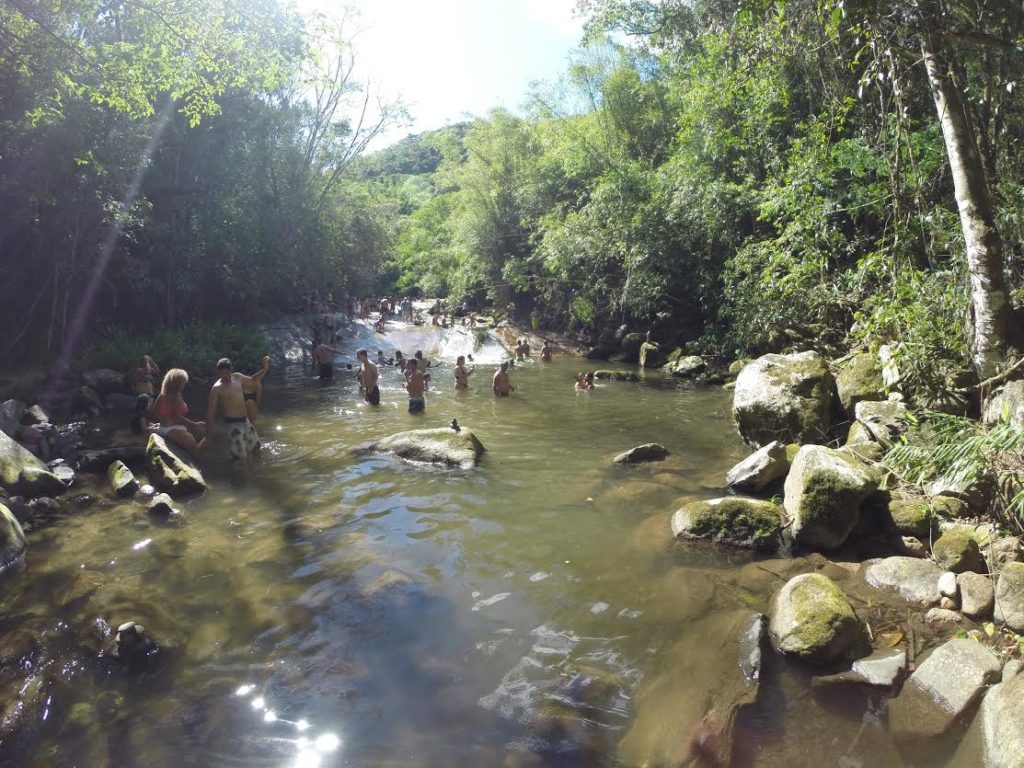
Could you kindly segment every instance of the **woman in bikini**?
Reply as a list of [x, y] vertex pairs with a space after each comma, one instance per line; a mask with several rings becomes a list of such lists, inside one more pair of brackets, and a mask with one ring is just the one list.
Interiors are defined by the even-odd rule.
[[242, 388], [246, 411], [249, 421], [255, 424], [258, 415], [262, 397], [262, 382], [248, 377], [248, 380], [243, 380], [242, 384]]
[[188, 381], [188, 373], [182, 369], [175, 368], [168, 371], [164, 377], [160, 393], [149, 410], [150, 420], [160, 423], [155, 432], [162, 437], [187, 451], [194, 459], [198, 456], [198, 444], [192, 432], [205, 432], [206, 422], [196, 422], [187, 418], [188, 408], [182, 397], [182, 392]]

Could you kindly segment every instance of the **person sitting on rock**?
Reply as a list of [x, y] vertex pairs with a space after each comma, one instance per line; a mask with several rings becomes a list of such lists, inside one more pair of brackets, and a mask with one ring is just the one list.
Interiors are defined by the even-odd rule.
[[259, 437], [246, 411], [243, 387], [247, 380], [262, 381], [269, 369], [271, 357], [263, 356], [260, 370], [251, 377], [233, 371], [232, 362], [227, 358], [223, 358], [217, 362], [218, 379], [212, 386], [207, 409], [207, 439], [212, 435], [218, 407], [221, 411], [223, 420], [227, 428], [229, 443], [229, 453], [233, 461], [240, 461], [259, 449]]
[[495, 395], [501, 397], [508, 397], [515, 388], [510, 382], [509, 369], [509, 362], [503, 361], [500, 365], [499, 369], [494, 375], [492, 382], [492, 389]]
[[205, 422], [195, 422], [187, 418], [188, 408], [181, 394], [188, 381], [188, 373], [182, 369], [174, 368], [165, 373], [160, 394], [152, 404], [148, 413], [150, 421], [159, 422], [155, 432], [168, 441], [184, 449], [194, 458], [198, 455], [199, 446], [192, 432], [204, 432], [207, 426]]
[[160, 376], [160, 368], [152, 357], [148, 353], [141, 356], [138, 367], [133, 372], [135, 394], [139, 395], [144, 394], [151, 398], [155, 397], [154, 380]]

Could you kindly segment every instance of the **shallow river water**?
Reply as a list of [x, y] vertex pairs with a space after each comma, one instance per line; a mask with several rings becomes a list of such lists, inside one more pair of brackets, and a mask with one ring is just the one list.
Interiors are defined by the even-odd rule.
[[[591, 393], [575, 393], [572, 382], [583, 361], [562, 356], [546, 365], [535, 359], [513, 370], [514, 396], [497, 401], [488, 389], [497, 356], [492, 343], [463, 394], [453, 391], [450, 354], [465, 348], [465, 339], [440, 338], [433, 328], [393, 332], [386, 347], [422, 348], [439, 362], [423, 416], [408, 415], [397, 371], [382, 369], [380, 408], [366, 406], [343, 365], [333, 385], [321, 387], [297, 364], [273, 370], [259, 427], [266, 443], [264, 457], [249, 474], [233, 474], [215, 461], [207, 470], [210, 493], [182, 504], [185, 526], [155, 527], [135, 503], [98, 505], [30, 534], [26, 570], [5, 582], [0, 659], [19, 664], [18, 685], [48, 685], [27, 737], [4, 745], [0, 763], [25, 766], [620, 766], [616, 744], [629, 729], [637, 690], [659, 670], [690, 625], [708, 614], [745, 606], [763, 611], [780, 578], [743, 578], [747, 556], [721, 549], [672, 544], [668, 527], [669, 514], [685, 500], [722, 494], [725, 470], [746, 453], [729, 419], [730, 393], [650, 376], [639, 382], [603, 382]], [[744, 765], [900, 765], [872, 705], [830, 709], [813, 702], [806, 678], [776, 662], [766, 669], [759, 703], [739, 720], [737, 760]], [[488, 450], [475, 471], [443, 471], [353, 452], [360, 444], [404, 429], [445, 426], [454, 418], [475, 432]], [[130, 618], [143, 624], [166, 649], [160, 666], [138, 676], [99, 661], [88, 637]], [[627, 469], [610, 464], [615, 453], [649, 440], [663, 443], [673, 454], [664, 462]]]

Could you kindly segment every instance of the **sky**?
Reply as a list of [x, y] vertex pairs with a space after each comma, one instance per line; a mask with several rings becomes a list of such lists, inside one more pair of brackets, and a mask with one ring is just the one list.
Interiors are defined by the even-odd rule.
[[[361, 31], [355, 41], [357, 61], [355, 75], [364, 82], [368, 80], [386, 99], [401, 97], [415, 120], [414, 125], [393, 132], [373, 146], [378, 149], [411, 133], [417, 133], [464, 120], [467, 115], [481, 116], [497, 105], [515, 111], [523, 101], [532, 80], [554, 81], [567, 70], [569, 52], [577, 45], [582, 33], [582, 22], [573, 15], [575, 0], [349, 0], [346, 4], [359, 10]], [[300, 9], [336, 14], [340, 3], [327, 0], [299, 0]]]

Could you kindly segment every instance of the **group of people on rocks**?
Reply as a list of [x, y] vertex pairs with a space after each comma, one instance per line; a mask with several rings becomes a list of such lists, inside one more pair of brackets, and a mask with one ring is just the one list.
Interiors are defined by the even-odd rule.
[[229, 454], [234, 461], [242, 460], [259, 451], [260, 443], [254, 424], [257, 418], [262, 396], [262, 381], [269, 370], [270, 358], [264, 355], [259, 371], [251, 376], [235, 371], [231, 359], [221, 358], [216, 365], [217, 377], [211, 388], [204, 421], [188, 419], [189, 410], [182, 394], [189, 380], [188, 372], [181, 368], [170, 368], [163, 376], [159, 392], [155, 391], [154, 382], [160, 375], [160, 367], [150, 355], [143, 355], [133, 373], [136, 395], [136, 405], [131, 424], [132, 430], [139, 434], [155, 433], [184, 450], [195, 460], [214, 435], [219, 410], [227, 440]]

